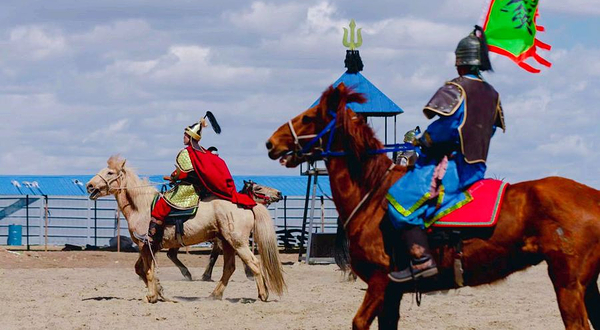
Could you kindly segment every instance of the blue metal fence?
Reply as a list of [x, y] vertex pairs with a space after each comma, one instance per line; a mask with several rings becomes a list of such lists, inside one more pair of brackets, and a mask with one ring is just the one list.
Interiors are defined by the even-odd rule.
[[[22, 241], [24, 245], [45, 245], [46, 202], [48, 207], [48, 225], [48, 245], [59, 245], [70, 244], [82, 246], [88, 245], [99, 246], [108, 245], [110, 239], [117, 235], [116, 220], [115, 216], [117, 208], [115, 198], [103, 198], [96, 201], [89, 200], [86, 196], [0, 195], [0, 245], [6, 245], [8, 236], [8, 226], [12, 224], [23, 226], [23, 237]], [[284, 200], [270, 205], [269, 210], [272, 216], [278, 234], [280, 246], [297, 246], [300, 241], [305, 198], [286, 196]], [[322, 197], [317, 197], [313, 227], [314, 232], [335, 232], [337, 213], [332, 202]], [[127, 223], [121, 214], [120, 229], [121, 235], [128, 236]]]

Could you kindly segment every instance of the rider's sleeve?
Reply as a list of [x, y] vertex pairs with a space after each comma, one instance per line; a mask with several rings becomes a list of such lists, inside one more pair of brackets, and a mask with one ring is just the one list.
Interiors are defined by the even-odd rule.
[[431, 147], [443, 143], [453, 143], [459, 141], [459, 133], [458, 129], [462, 121], [464, 110], [464, 99], [451, 114], [448, 116], [442, 116], [429, 125], [421, 138], [421, 144], [427, 147]]

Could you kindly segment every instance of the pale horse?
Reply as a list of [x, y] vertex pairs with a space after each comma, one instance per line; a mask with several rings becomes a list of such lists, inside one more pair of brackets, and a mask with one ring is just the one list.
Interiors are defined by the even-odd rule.
[[[238, 193], [248, 195], [256, 202], [268, 206], [272, 203], [275, 203], [283, 199], [282, 193], [277, 189], [261, 185], [251, 180], [248, 181], [244, 180], [244, 186]], [[212, 272], [219, 255], [223, 253], [220, 239], [217, 238], [213, 240], [213, 246], [210, 255], [208, 264], [201, 278], [202, 281], [212, 281]], [[188, 268], [178, 258], [179, 247], [168, 249], [167, 256], [179, 269], [182, 275], [191, 282], [192, 276]], [[244, 270], [246, 275], [249, 280], [254, 280], [252, 271], [248, 266], [244, 264]]]
[[[220, 237], [223, 244], [224, 263], [223, 274], [210, 297], [221, 300], [224, 290], [235, 268], [235, 253], [252, 270], [258, 290], [259, 299], [266, 302], [270, 290], [281, 296], [286, 287], [278, 251], [276, 235], [270, 214], [264, 205], [258, 204], [251, 209], [244, 209], [226, 200], [209, 197], [200, 202], [195, 217], [184, 223], [183, 245], [193, 245]], [[156, 264], [154, 260], [157, 251], [152, 251], [149, 245], [137, 239], [135, 233], [139, 236], [146, 235], [149, 225], [151, 204], [158, 191], [146, 180], [140, 179], [133, 170], [125, 166], [126, 160], [113, 155], [107, 162], [108, 166], [97, 173], [86, 185], [91, 200], [104, 196], [114, 195], [119, 208], [127, 220], [132, 240], [139, 246], [140, 256], [135, 265], [135, 271], [144, 281], [148, 289], [146, 297], [148, 302], [153, 303], [157, 302], [159, 297], [165, 300], [161, 286], [155, 272]], [[175, 236], [174, 226], [166, 226], [162, 243], [162, 247], [167, 249], [181, 246]], [[254, 239], [257, 244], [260, 257], [260, 262], [252, 253], [248, 244], [251, 231], [254, 231]]]

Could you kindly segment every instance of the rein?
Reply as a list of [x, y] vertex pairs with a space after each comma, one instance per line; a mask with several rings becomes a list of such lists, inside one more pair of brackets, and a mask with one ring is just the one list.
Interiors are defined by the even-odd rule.
[[[152, 187], [156, 187], [156, 185], [165, 185], [165, 183], [161, 182], [155, 182], [149, 181], [148, 184], [136, 186], [128, 187], [123, 187], [119, 181], [118, 183], [119, 187], [112, 189], [119, 190], [126, 190], [139, 188]], [[123, 176], [123, 172], [121, 169], [118, 176], [109, 180], [108, 180], [98, 173], [98, 174], [95, 175], [99, 177], [105, 182], [106, 186], [105, 188], [108, 195], [109, 193], [110, 195], [110, 184], [121, 178]]]
[[371, 195], [374, 190], [375, 192], [375, 188], [379, 187], [380, 185], [395, 166], [395, 165], [396, 164], [392, 163], [380, 180], [379, 184], [375, 185], [361, 200], [353, 210], [348, 218], [344, 221], [343, 225], [344, 229], [345, 229], [350, 221], [358, 211], [361, 207], [368, 199]]
[[[337, 117], [336, 113], [329, 109], [328, 112], [333, 118], [320, 133], [298, 136], [294, 128], [292, 121], [288, 121], [288, 125], [294, 140], [295, 150], [288, 153], [293, 154], [299, 157], [310, 156], [314, 156], [316, 160], [318, 158], [324, 159], [328, 157], [341, 157], [349, 154], [345, 151], [331, 151], [331, 147], [336, 127]], [[403, 152], [417, 149], [410, 143], [405, 143], [401, 144], [395, 144], [390, 146], [386, 145], [383, 149], [369, 150], [366, 152], [370, 155], [382, 154], [390, 152]], [[381, 185], [377, 184], [365, 195], [353, 210], [348, 218], [344, 221], [343, 226], [345, 228], [364, 203], [368, 200], [375, 188]], [[327, 144], [324, 150], [320, 148], [322, 144], [321, 138], [327, 134], [329, 133]], [[395, 166], [393, 162], [379, 181], [383, 181]], [[303, 139], [311, 139], [306, 145], [302, 146], [299, 141]], [[319, 148], [311, 151], [311, 148], [318, 143]]]
[[[333, 136], [336, 130], [337, 114], [330, 110], [328, 112], [333, 118], [321, 132], [317, 134], [297, 135], [293, 125], [292, 120], [288, 120], [288, 126], [294, 140], [295, 150], [288, 153], [289, 154], [294, 154], [299, 157], [309, 156], [313, 156], [316, 158], [339, 157], [348, 155], [347, 151], [332, 151], [331, 147], [333, 140]], [[370, 150], [366, 151], [370, 155], [374, 155], [392, 152], [404, 152], [414, 150], [417, 148], [410, 143], [387, 145], [382, 149]], [[324, 150], [321, 148], [322, 144], [322, 138], [325, 134], [329, 133], [327, 144]], [[302, 146], [300, 140], [311, 139], [306, 145]], [[311, 152], [311, 148], [316, 145], [318, 146]]]

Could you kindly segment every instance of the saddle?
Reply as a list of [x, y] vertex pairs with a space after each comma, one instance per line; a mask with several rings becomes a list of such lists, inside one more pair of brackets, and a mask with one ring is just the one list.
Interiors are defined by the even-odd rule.
[[[184, 232], [184, 223], [195, 216], [197, 212], [198, 206], [183, 210], [172, 208], [168, 215], [165, 218], [165, 225], [175, 225], [175, 233], [178, 240], [182, 246], [184, 245], [182, 239]], [[151, 205], [151, 210], [154, 209], [156, 203], [160, 197], [158, 193], [154, 199]]]
[[461, 207], [443, 216], [432, 224], [428, 229], [428, 238], [431, 248], [435, 249], [446, 246], [454, 249], [454, 267], [455, 283], [460, 287], [464, 284], [462, 265], [462, 250], [463, 240], [475, 238], [486, 239], [492, 236], [497, 223], [505, 191], [509, 184], [499, 180], [485, 179], [477, 182], [468, 188], [467, 192], [471, 196], [472, 200]]

